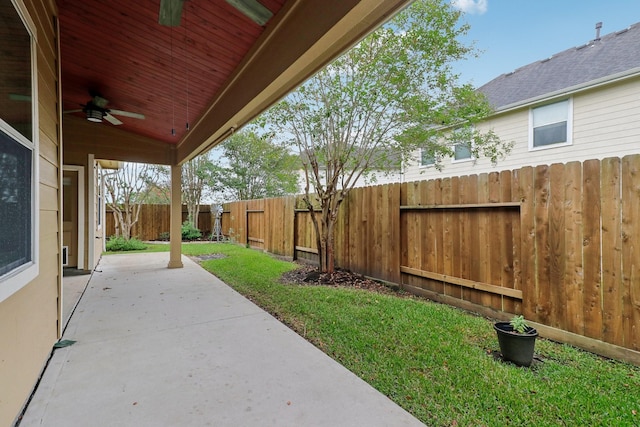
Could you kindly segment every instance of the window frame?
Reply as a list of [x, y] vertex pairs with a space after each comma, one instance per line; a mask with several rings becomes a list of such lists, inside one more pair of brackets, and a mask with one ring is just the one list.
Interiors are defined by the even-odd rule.
[[430, 158], [432, 161], [432, 163], [425, 164], [424, 161], [424, 156], [426, 149], [422, 148], [420, 148], [419, 167], [422, 168], [426, 168], [435, 167], [436, 161], [436, 160], [435, 156], [431, 156]]
[[[472, 150], [472, 148], [468, 144], [460, 143], [458, 143], [454, 145], [453, 150], [452, 163], [459, 163], [470, 162], [476, 159], [473, 155]], [[469, 157], [461, 158], [460, 159], [456, 158], [457, 153], [456, 152], [456, 148], [461, 145], [465, 145], [464, 146], [468, 147], [469, 153]]]
[[39, 153], [39, 126], [37, 102], [37, 43], [35, 25], [29, 15], [23, 2], [19, 0], [12, 0], [11, 2], [30, 37], [31, 79], [31, 94], [32, 134], [30, 140], [24, 136], [0, 117], [0, 129], [18, 144], [22, 145], [31, 151], [31, 207], [31, 260], [0, 276], [0, 302], [6, 300], [35, 279], [39, 273], [39, 169], [38, 165]]
[[[463, 141], [454, 143], [452, 148], [453, 154], [451, 157], [451, 163], [453, 164], [460, 163], [471, 162], [475, 160], [473, 153], [473, 148], [474, 148], [472, 139], [469, 141]], [[469, 153], [469, 157], [461, 158], [460, 159], [456, 158], [456, 150], [458, 146], [464, 146], [468, 148]], [[453, 134], [455, 138], [454, 140], [458, 140], [455, 130]], [[463, 132], [457, 131], [458, 135]], [[473, 131], [474, 129], [472, 126], [471, 130]]]
[[[569, 146], [573, 144], [573, 97], [553, 100], [555, 101], [544, 103], [529, 108], [528, 125], [528, 141], [529, 151], [536, 151]], [[534, 144], [534, 110], [557, 104], [567, 102], [567, 112], [566, 141], [551, 144], [536, 146]], [[553, 122], [557, 124], [561, 122]]]

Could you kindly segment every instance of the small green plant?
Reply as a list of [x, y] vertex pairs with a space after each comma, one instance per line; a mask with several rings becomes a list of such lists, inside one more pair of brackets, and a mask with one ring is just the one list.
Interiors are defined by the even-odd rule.
[[188, 241], [199, 239], [202, 235], [199, 229], [196, 228], [191, 221], [185, 221], [182, 225], [181, 229], [182, 239]]
[[527, 330], [529, 326], [525, 319], [523, 315], [518, 315], [520, 316], [515, 316], [511, 319], [510, 324], [515, 332], [522, 334], [524, 334]]
[[124, 237], [120, 236], [111, 236], [106, 243], [106, 250], [110, 252], [123, 251], [145, 250], [148, 246], [143, 242], [136, 238], [125, 239]]
[[170, 233], [168, 232], [161, 232], [159, 235], [158, 240], [165, 241], [169, 241], [170, 239]]

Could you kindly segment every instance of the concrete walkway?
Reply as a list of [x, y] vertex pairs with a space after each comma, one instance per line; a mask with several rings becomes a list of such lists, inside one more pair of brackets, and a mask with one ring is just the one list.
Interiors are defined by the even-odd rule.
[[422, 426], [419, 421], [272, 317], [186, 257], [184, 269], [167, 269], [168, 253], [113, 255], [103, 257], [95, 272], [66, 329], [63, 339], [76, 340], [76, 344], [55, 351], [20, 426], [332, 426]]

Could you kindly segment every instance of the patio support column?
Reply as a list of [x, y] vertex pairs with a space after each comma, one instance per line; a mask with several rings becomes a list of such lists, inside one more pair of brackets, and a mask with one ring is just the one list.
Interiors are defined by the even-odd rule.
[[168, 264], [168, 268], [182, 268], [183, 264], [181, 260], [181, 222], [182, 216], [181, 193], [181, 165], [171, 165], [171, 201], [170, 224], [170, 259]]

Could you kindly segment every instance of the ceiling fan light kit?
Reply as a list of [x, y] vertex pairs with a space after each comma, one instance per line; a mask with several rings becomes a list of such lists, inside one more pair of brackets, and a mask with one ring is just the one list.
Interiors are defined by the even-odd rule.
[[88, 107], [85, 110], [87, 120], [91, 122], [98, 123], [102, 122], [104, 115], [102, 111]]

